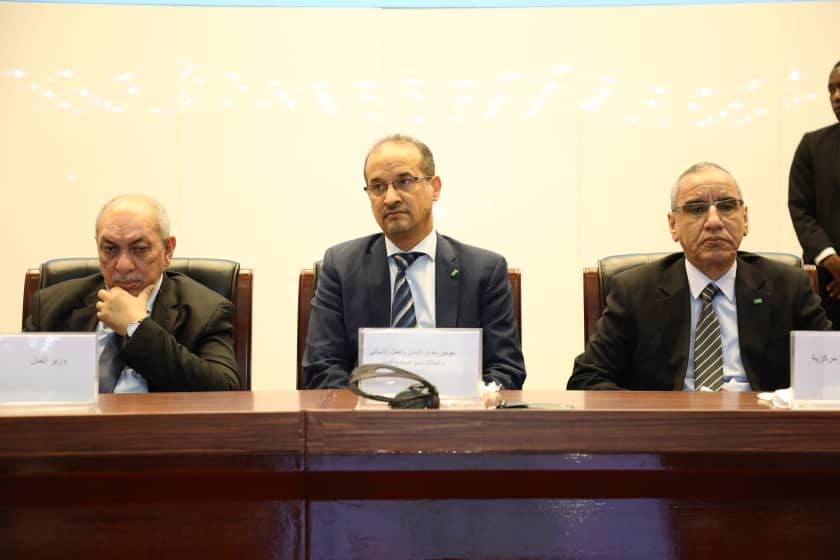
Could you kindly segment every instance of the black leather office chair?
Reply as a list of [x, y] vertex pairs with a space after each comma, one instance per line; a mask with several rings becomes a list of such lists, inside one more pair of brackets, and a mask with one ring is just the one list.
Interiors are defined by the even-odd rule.
[[[235, 306], [234, 325], [234, 350], [239, 372], [241, 390], [250, 390], [251, 384], [250, 366], [251, 356], [253, 271], [249, 269], [241, 269], [238, 262], [221, 259], [195, 258], [173, 258], [168, 270], [182, 273], [201, 283], [231, 301]], [[46, 261], [37, 269], [30, 269], [26, 275], [24, 286], [22, 322], [29, 316], [32, 297], [35, 291], [63, 281], [98, 273], [99, 267], [98, 258], [61, 258]]]
[[[311, 302], [314, 295], [321, 266], [321, 261], [316, 261], [311, 269], [302, 269], [299, 275], [297, 357], [296, 367], [297, 375], [297, 389], [306, 389], [306, 377], [302, 365], [302, 361], [306, 346], [306, 341], [311, 311]], [[521, 270], [513, 268], [508, 268], [508, 276], [512, 290], [515, 318], [518, 325], [521, 339], [522, 333], [521, 304]]]
[[[609, 256], [599, 260], [597, 268], [584, 268], [583, 275], [584, 309], [584, 343], [588, 342], [589, 338], [594, 332], [596, 323], [603, 312], [611, 278], [616, 274], [629, 269], [661, 259], [670, 254], [665, 252], [656, 253], [639, 253]], [[802, 260], [799, 256], [787, 253], [767, 252], [758, 252], [761, 256], [796, 267], [803, 268]], [[813, 265], [806, 265], [804, 268], [809, 275], [815, 293], [819, 293], [816, 270]]]

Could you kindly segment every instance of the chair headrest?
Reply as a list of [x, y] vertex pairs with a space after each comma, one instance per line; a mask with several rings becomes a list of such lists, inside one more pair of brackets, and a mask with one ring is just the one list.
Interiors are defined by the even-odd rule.
[[[173, 258], [167, 270], [181, 273], [204, 285], [228, 299], [232, 301], [235, 292], [237, 275], [239, 271], [239, 262], [222, 259], [198, 258]], [[39, 288], [44, 288], [63, 281], [99, 273], [99, 263], [97, 258], [62, 258], [46, 261], [41, 265]]]

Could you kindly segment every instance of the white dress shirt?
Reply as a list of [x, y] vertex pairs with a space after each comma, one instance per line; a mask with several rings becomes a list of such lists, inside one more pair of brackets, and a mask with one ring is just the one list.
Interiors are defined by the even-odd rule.
[[417, 326], [421, 328], [432, 328], [436, 327], [435, 284], [435, 260], [437, 240], [436, 230], [429, 234], [414, 247], [406, 251], [401, 250], [385, 236], [386, 249], [390, 274], [391, 301], [393, 301], [396, 275], [398, 271], [398, 267], [392, 255], [405, 252], [417, 252], [422, 253], [406, 271], [406, 276], [413, 298]]
[[723, 276], [715, 281], [710, 279], [686, 259], [685, 265], [691, 296], [691, 323], [688, 361], [683, 389], [689, 391], [695, 390], [694, 377], [694, 351], [696, 326], [703, 304], [701, 293], [710, 282], [716, 284], [721, 291], [711, 302], [720, 326], [722, 345], [724, 384], [727, 391], [747, 391], [751, 390], [742, 362], [739, 343], [735, 284], [737, 260]]

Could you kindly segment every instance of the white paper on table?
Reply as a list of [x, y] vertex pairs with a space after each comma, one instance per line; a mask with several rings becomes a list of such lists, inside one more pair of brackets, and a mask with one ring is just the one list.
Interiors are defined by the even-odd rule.
[[90, 404], [96, 402], [98, 390], [97, 338], [95, 333], [27, 333], [23, 334], [0, 334], [0, 404], [33, 404], [56, 403]]
[[792, 331], [790, 336], [791, 352], [791, 385], [796, 400], [840, 400], [840, 332], [830, 331]]
[[[482, 328], [461, 329], [455, 328], [426, 329], [420, 328], [397, 329], [383, 328], [361, 328], [359, 332], [359, 364], [381, 363], [398, 367], [420, 375], [435, 386], [442, 398], [476, 398], [480, 396], [480, 385], [482, 377]], [[416, 382], [394, 378], [381, 378], [362, 381], [361, 387], [367, 393], [392, 396]]]

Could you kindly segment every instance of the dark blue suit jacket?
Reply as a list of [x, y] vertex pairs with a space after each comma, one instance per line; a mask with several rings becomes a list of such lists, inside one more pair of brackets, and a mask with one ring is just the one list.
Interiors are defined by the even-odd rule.
[[[312, 305], [306, 348], [303, 360], [308, 388], [346, 387], [350, 372], [358, 363], [358, 329], [364, 327], [388, 327], [390, 322], [391, 294], [390, 279], [384, 236], [380, 233], [339, 244], [330, 248], [325, 253]], [[438, 233], [436, 263], [436, 326], [440, 328], [483, 328], [483, 366], [485, 382], [494, 380], [504, 388], [520, 389], [526, 376], [518, 329], [515, 321], [512, 294], [507, 274], [507, 263], [501, 255], [464, 244]]]

